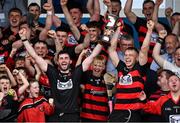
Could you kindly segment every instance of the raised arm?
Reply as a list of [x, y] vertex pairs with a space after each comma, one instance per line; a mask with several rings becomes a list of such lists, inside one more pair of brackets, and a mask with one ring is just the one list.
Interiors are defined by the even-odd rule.
[[80, 32], [74, 22], [72, 16], [71, 16], [69, 11], [67, 7], [67, 4], [68, 0], [60, 0], [60, 3], [64, 14], [68, 24], [69, 24], [70, 28], [72, 32], [75, 37], [76, 40], [79, 40], [81, 35]]
[[160, 67], [163, 67], [163, 65], [165, 61], [165, 59], [162, 59], [164, 58], [160, 56], [161, 44], [162, 46], [163, 40], [164, 38], [167, 34], [166, 30], [163, 30], [159, 32], [159, 37], [160, 37], [157, 42], [155, 46], [154, 45], [153, 53], [153, 57], [157, 63], [158, 63]]
[[176, 21], [175, 26], [173, 28], [172, 33], [177, 35], [180, 40], [180, 20], [178, 21]]
[[134, 24], [136, 22], [137, 18], [137, 17], [133, 11], [132, 13], [132, 6], [133, 0], [127, 0], [124, 8], [124, 12], [129, 21]]
[[100, 53], [103, 47], [101, 44], [97, 44], [96, 47], [95, 47], [90, 55], [91, 56], [89, 56], [84, 60], [82, 64], [83, 70], [83, 71], [87, 71], [94, 58]]
[[46, 72], [47, 70], [47, 69], [48, 64], [47, 63], [42, 57], [38, 56], [31, 45], [28, 40], [30, 37], [30, 31], [24, 28], [22, 28], [19, 32], [19, 36], [21, 37], [21, 41], [22, 40], [24, 45], [26, 49], [30, 55], [30, 56], [34, 57], [33, 58], [41, 69], [42, 71]]
[[93, 16], [94, 11], [93, 8], [93, 4], [94, 0], [88, 0], [87, 3], [86, 7], [91, 17], [92, 16]]
[[25, 77], [21, 72], [16, 69], [14, 71], [13, 69], [13, 74], [16, 76], [20, 76], [21, 80], [22, 78], [23, 85], [18, 88], [18, 95], [22, 95], [28, 87], [29, 85], [29, 83]]
[[4, 67], [11, 82], [11, 86], [13, 87], [17, 85], [16, 81], [14, 77], [8, 67], [4, 64], [2, 65], [0, 65]]
[[112, 14], [112, 7], [111, 0], [103, 0], [104, 4], [107, 6], [107, 10], [109, 14]]
[[117, 67], [117, 66], [119, 62], [119, 60], [118, 55], [116, 50], [117, 46], [118, 39], [120, 32], [120, 27], [118, 27], [115, 32], [111, 40], [111, 45], [108, 49], [109, 56], [111, 59], [114, 66]]
[[152, 19], [156, 25], [158, 22], [158, 18], [159, 6], [162, 4], [163, 0], [156, 0], [154, 8], [154, 10], [153, 14]]
[[151, 20], [147, 22], [147, 26], [148, 30], [144, 39], [143, 43], [141, 47], [141, 49], [139, 53], [139, 64], [142, 65], [146, 64], [148, 59], [148, 51], [150, 46], [150, 42], [152, 31], [153, 33], [154, 25], [155, 23]]
[[87, 33], [84, 39], [83, 43], [80, 44], [75, 47], [75, 53], [78, 54], [82, 52], [82, 50], [88, 47], [90, 43], [90, 37], [89, 33]]
[[94, 11], [93, 16], [91, 16], [90, 20], [93, 21], [99, 21], [100, 17], [100, 5], [99, 0], [94, 0], [94, 4], [93, 8], [94, 6]]
[[48, 3], [45, 3], [43, 6], [43, 7], [47, 12], [46, 21], [45, 26], [39, 35], [39, 39], [45, 41], [47, 38], [47, 33], [50, 29], [52, 25], [52, 21], [53, 11], [52, 0], [48, 0]]
[[160, 30], [164, 30], [165, 29], [163, 25], [158, 22], [158, 17], [159, 7], [163, 2], [163, 0], [156, 0], [154, 9], [152, 19], [155, 24], [155, 28], [158, 33]]
[[171, 28], [172, 28], [171, 20], [171, 16], [173, 12], [173, 9], [170, 7], [169, 7], [165, 9], [165, 15], [168, 22]]
[[79, 55], [78, 60], [76, 62], [76, 67], [81, 64], [84, 57], [86, 56], [88, 49], [84, 49]]

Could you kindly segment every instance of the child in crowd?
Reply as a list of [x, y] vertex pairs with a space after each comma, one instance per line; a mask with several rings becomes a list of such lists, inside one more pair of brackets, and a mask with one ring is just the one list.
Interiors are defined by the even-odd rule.
[[18, 101], [20, 102], [23, 101], [23, 100], [26, 96], [25, 90], [28, 88], [29, 84], [27, 80], [28, 77], [27, 76], [26, 72], [24, 68], [18, 68], [16, 69], [15, 70], [14, 68], [13, 73], [17, 82], [17, 86], [15, 87], [17, 92], [18, 97]]
[[16, 111], [17, 113], [17, 95], [15, 91], [16, 90], [11, 89], [11, 85], [10, 80], [7, 76], [3, 76], [1, 77], [0, 78], [0, 121], [9, 122], [15, 121], [17, 115]]
[[50, 115], [53, 114], [54, 110], [54, 108], [53, 99], [49, 99], [49, 104], [47, 101], [43, 96], [39, 96], [39, 85], [38, 81], [34, 80], [31, 80], [28, 88], [27, 91], [29, 95], [29, 97], [25, 98], [25, 99], [21, 104], [19, 108], [18, 114], [19, 113], [17, 120], [19, 122], [44, 122], [46, 121], [45, 118], [46, 115]]

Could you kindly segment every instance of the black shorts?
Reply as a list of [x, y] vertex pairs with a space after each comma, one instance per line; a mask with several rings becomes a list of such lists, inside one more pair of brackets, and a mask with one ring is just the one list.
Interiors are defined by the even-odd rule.
[[51, 122], [79, 122], [80, 121], [80, 117], [79, 113], [61, 113], [59, 114], [54, 114], [48, 118], [48, 121]]
[[109, 118], [109, 122], [141, 122], [141, 114], [139, 110], [117, 110], [119, 111], [114, 111], [110, 114]]

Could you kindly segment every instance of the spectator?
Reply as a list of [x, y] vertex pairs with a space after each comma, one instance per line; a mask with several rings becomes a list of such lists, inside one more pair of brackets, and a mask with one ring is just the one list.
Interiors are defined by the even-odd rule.
[[180, 47], [178, 47], [176, 48], [173, 56], [174, 62], [172, 63], [166, 60], [161, 56], [160, 57], [160, 52], [161, 46], [164, 41], [163, 40], [167, 33], [168, 32], [162, 31], [159, 32], [159, 35], [160, 39], [159, 37], [158, 41], [155, 46], [153, 50], [153, 56], [155, 60], [159, 65], [161, 67], [164, 69], [167, 69], [172, 71], [178, 75], [179, 77], [180, 75], [180, 64], [179, 60], [180, 54], [179, 56], [180, 52]]
[[[157, 101], [153, 102], [148, 102], [144, 105], [143, 109], [144, 111], [152, 114], [156, 114], [161, 116], [162, 117], [162, 121], [165, 122], [170, 122], [172, 120], [171, 118], [178, 115], [180, 113], [178, 109], [179, 107], [179, 102], [180, 98], [179, 100], [180, 94], [180, 79], [176, 74], [172, 73], [171, 74], [168, 80], [168, 85], [170, 90], [169, 94], [166, 95], [159, 98]], [[145, 98], [146, 98], [145, 93], [142, 93], [141, 96], [141, 100]]]
[[0, 92], [1, 90], [0, 95], [0, 120], [4, 122], [14, 122], [17, 116], [17, 105], [18, 107], [17, 99], [17, 95], [15, 91], [16, 90], [11, 89], [11, 83], [8, 77], [4, 76], [3, 76], [1, 77], [0, 78]]
[[[163, 57], [163, 58], [171, 63], [175, 62], [174, 61], [173, 58], [174, 52], [175, 54], [175, 49], [178, 47], [179, 43], [177, 36], [174, 34], [168, 34], [165, 38], [165, 49], [164, 49], [166, 53], [162, 54], [161, 57]], [[155, 62], [157, 61], [153, 60], [153, 62], [151, 64], [150, 69], [156, 71], [161, 67]]]
[[53, 100], [51, 99], [49, 99], [49, 104], [47, 101], [43, 96], [39, 96], [39, 83], [35, 80], [31, 80], [30, 83], [29, 88], [27, 90], [29, 94], [29, 97], [24, 100], [20, 105], [18, 112], [19, 114], [17, 120], [19, 122], [44, 122], [46, 121], [45, 118], [46, 115], [50, 115], [53, 114], [54, 108]]
[[25, 15], [27, 11], [26, 6], [26, 2], [23, 0], [2, 0], [0, 3], [0, 13], [4, 13], [3, 14], [5, 18], [3, 23], [1, 20], [0, 26], [4, 27], [5, 28], [9, 26], [8, 17], [9, 19], [9, 11], [13, 8], [17, 8], [21, 10], [23, 16], [24, 15]]

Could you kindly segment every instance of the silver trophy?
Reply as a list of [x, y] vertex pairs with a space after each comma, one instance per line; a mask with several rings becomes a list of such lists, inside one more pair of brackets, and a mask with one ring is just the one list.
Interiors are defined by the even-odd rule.
[[104, 34], [101, 38], [101, 39], [100, 43], [104, 45], [105, 46], [109, 46], [110, 45], [110, 41], [113, 33], [116, 28], [117, 28], [117, 24], [119, 17], [115, 15], [111, 14], [109, 14], [106, 19], [105, 22], [106, 20], [105, 31], [104, 29]]

